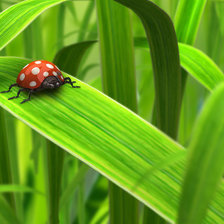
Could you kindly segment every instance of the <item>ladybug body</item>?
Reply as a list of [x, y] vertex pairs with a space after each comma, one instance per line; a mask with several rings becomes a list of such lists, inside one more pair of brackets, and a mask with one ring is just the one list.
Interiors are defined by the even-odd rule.
[[22, 103], [23, 103], [30, 100], [30, 97], [32, 93], [46, 89], [54, 89], [58, 88], [62, 85], [68, 83], [74, 88], [80, 88], [80, 86], [74, 86], [75, 81], [72, 82], [70, 78], [66, 77], [64, 78], [61, 72], [57, 66], [52, 63], [48, 61], [42, 60], [37, 60], [39, 61], [34, 61], [24, 67], [20, 72], [17, 78], [16, 83], [11, 85], [7, 91], [4, 91], [0, 93], [5, 93], [10, 91], [12, 87], [17, 86], [21, 87], [18, 92], [16, 96], [9, 98], [9, 100], [16, 98], [18, 98], [21, 92], [26, 90], [29, 94], [28, 98], [21, 102]]

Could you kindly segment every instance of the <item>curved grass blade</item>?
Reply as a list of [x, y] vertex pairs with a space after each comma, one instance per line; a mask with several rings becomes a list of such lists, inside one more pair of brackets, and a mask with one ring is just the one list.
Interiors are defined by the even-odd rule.
[[[211, 91], [219, 84], [224, 81], [224, 75], [220, 68], [215, 64], [213, 60], [209, 58], [206, 54], [199, 50], [195, 48], [185, 44], [179, 43], [179, 47], [181, 63], [182, 68], [186, 70], [194, 78], [209, 90]], [[144, 48], [148, 49], [148, 44], [146, 38], [136, 38], [135, 41], [135, 46]]]
[[155, 105], [157, 121], [157, 127], [173, 138], [176, 138], [178, 126], [181, 104], [181, 84], [182, 80], [181, 73], [181, 69], [179, 59], [178, 47], [177, 40], [173, 24], [169, 16], [162, 10], [152, 2], [145, 0], [141, 0], [137, 1], [133, 0], [115, 0], [118, 2], [132, 9], [140, 18], [143, 24], [144, 25], [151, 51], [151, 55], [153, 67], [155, 88]]
[[[160, 8], [150, 1], [144, 0], [134, 1], [136, 0], [115, 0], [118, 2], [132, 9], [139, 17], [144, 25], [151, 51], [151, 57], [153, 68], [155, 92], [155, 99], [154, 122], [158, 128], [174, 139], [176, 139], [178, 130], [178, 126], [180, 114], [182, 91], [182, 79], [177, 40], [173, 24], [169, 16]], [[147, 214], [145, 211], [144, 222], [149, 222]], [[161, 217], [155, 214], [154, 216], [158, 218], [158, 222], [162, 224]], [[153, 213], [151, 210], [149, 213]]]
[[195, 125], [195, 129], [193, 133], [189, 148], [189, 152], [187, 166], [187, 170], [183, 185], [182, 196], [180, 202], [179, 214], [177, 224], [191, 224], [193, 223], [202, 224], [205, 217], [208, 206], [216, 191], [219, 183], [221, 182], [224, 170], [224, 166], [223, 162], [224, 158], [224, 115], [223, 117], [224, 109], [224, 84], [222, 84], [218, 87], [217, 87], [207, 101], [199, 118]]
[[[56, 91], [39, 93], [29, 102], [21, 105], [20, 103], [25, 93], [19, 98], [12, 101], [7, 100], [9, 96], [16, 94], [17, 89], [13, 89], [9, 94], [0, 94], [0, 103], [5, 109], [62, 148], [81, 160], [136, 197], [171, 223], [175, 222], [181, 187], [181, 183], [185, 165], [183, 160], [173, 166], [157, 172], [143, 182], [139, 184], [135, 191], [132, 190], [136, 183], [145, 173], [149, 169], [160, 161], [183, 150], [183, 148], [160, 131], [145, 121], [129, 110], [93, 88], [70, 76], [72, 79], [77, 81], [81, 88], [77, 90], [65, 85]], [[11, 83], [15, 82], [16, 77], [19, 72], [29, 61], [25, 59], [6, 57], [0, 57], [0, 90], [6, 90]], [[224, 220], [222, 213], [224, 206], [220, 201], [224, 201], [224, 186], [222, 185], [217, 192], [209, 211], [205, 223], [220, 223]]]
[[198, 81], [210, 91], [214, 89], [217, 85], [224, 81], [224, 75], [220, 68], [204, 53], [201, 51], [193, 47], [183, 44], [179, 43], [180, 56], [181, 62], [181, 66], [189, 73]]
[[43, 1], [35, 0], [26, 0], [12, 6], [8, 8], [0, 14], [0, 28], [1, 26], [0, 35], [0, 50], [5, 46], [12, 40], [20, 33], [39, 15], [45, 10], [53, 6], [66, 1], [67, 0], [47, 0]]

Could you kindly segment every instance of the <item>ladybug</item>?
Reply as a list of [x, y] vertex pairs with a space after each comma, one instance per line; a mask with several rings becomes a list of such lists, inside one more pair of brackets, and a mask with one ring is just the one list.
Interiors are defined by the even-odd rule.
[[75, 86], [72, 84], [77, 82], [71, 80], [68, 76], [64, 78], [61, 72], [57, 66], [50, 62], [45, 60], [38, 60], [30, 63], [25, 66], [20, 72], [17, 78], [16, 83], [11, 85], [7, 91], [4, 91], [0, 92], [1, 93], [5, 93], [10, 92], [11, 88], [15, 86], [17, 86], [21, 87], [18, 92], [16, 96], [9, 98], [8, 100], [14, 99], [19, 97], [20, 93], [23, 91], [28, 91], [28, 98], [22, 101], [21, 103], [24, 103], [30, 100], [31, 94], [46, 89], [54, 89], [58, 88], [62, 85], [69, 83], [74, 88], [80, 88], [80, 86]]

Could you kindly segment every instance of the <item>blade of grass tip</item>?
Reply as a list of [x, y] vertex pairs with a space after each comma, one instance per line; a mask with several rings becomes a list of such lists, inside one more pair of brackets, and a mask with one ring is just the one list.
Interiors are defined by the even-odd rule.
[[223, 115], [224, 111], [224, 103], [223, 99], [224, 95], [224, 85], [223, 83], [217, 87], [208, 99], [199, 117], [195, 127], [189, 147], [188, 154], [188, 161], [186, 171], [186, 175], [183, 183], [182, 196], [181, 198], [177, 223], [180, 224], [190, 224], [195, 223], [199, 224], [204, 223], [203, 221], [206, 215], [209, 205], [212, 207], [211, 201], [215, 193], [218, 186], [222, 179], [224, 170], [224, 166], [223, 162], [224, 158], [224, 140], [223, 136], [224, 132], [224, 119]]
[[[83, 17], [82, 22], [80, 26], [80, 30], [85, 30], [88, 26], [90, 20], [93, 12], [94, 10], [95, 3], [94, 1], [90, 1], [87, 7], [86, 11], [84, 15], [84, 19]], [[77, 39], [77, 42], [83, 41], [85, 38], [85, 32], [80, 32]]]
[[[45, 1], [33, 0], [26, 0], [28, 1], [23, 1], [16, 4], [10, 7], [4, 11], [0, 14], [0, 28], [1, 26], [0, 35], [0, 40], [1, 38], [0, 46], [0, 50], [5, 46], [20, 33], [22, 32], [24, 28], [30, 24], [38, 15], [48, 8], [61, 3], [65, 1], [66, 0], [49, 0]], [[53, 29], [52, 35], [56, 36], [54, 31], [57, 29]], [[47, 27], [49, 28], [48, 33], [52, 28], [56, 27]]]
[[[103, 90], [109, 96], [136, 112], [137, 110], [136, 89], [133, 42], [129, 11], [112, 0], [103, 1], [97, 0], [96, 2], [98, 18], [98, 24], [100, 44], [101, 62]], [[109, 187], [110, 209], [110, 224], [117, 223], [115, 224], [124, 223], [138, 223], [138, 201], [120, 188], [110, 182]]]

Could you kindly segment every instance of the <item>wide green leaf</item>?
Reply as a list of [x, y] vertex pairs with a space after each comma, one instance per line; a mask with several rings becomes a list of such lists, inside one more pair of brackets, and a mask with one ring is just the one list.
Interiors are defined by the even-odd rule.
[[180, 206], [178, 220], [177, 224], [190, 224], [194, 223], [201, 224], [205, 215], [209, 204], [222, 178], [224, 170], [224, 140], [223, 136], [224, 132], [224, 100], [223, 102], [224, 94], [224, 84], [220, 84], [222, 85], [216, 88], [206, 103], [200, 116], [195, 126], [195, 129], [192, 135], [192, 139], [189, 147], [189, 151], [186, 176], [184, 180], [182, 196], [180, 202]]
[[20, 33], [40, 14], [45, 10], [48, 8], [58, 4], [67, 1], [65, 0], [46, 0], [42, 1], [36, 0], [26, 0], [12, 6], [8, 8], [0, 14], [0, 46], [0, 50], [5, 46]]
[[[132, 194], [162, 216], [172, 223], [176, 220], [178, 204], [180, 195], [182, 178], [185, 166], [182, 160], [171, 167], [159, 171], [140, 182], [146, 171], [167, 158], [170, 158], [183, 150], [183, 148], [157, 129], [145, 121], [129, 110], [93, 88], [69, 76], [74, 80], [82, 87], [79, 89], [73, 89], [68, 85], [62, 86], [59, 90], [39, 93], [32, 97], [31, 101], [21, 105], [20, 102], [24, 97], [25, 93], [18, 99], [11, 101], [7, 100], [8, 97], [15, 95], [18, 89], [14, 88], [10, 93], [4, 94], [0, 94], [0, 102], [1, 106], [18, 118], [74, 156], [85, 162], [121, 187]], [[6, 90], [11, 83], [15, 82], [16, 77], [19, 72], [29, 61], [25, 59], [14, 58], [10, 57], [0, 57], [0, 90]], [[219, 202], [224, 200], [224, 189], [222, 184], [213, 201], [207, 216], [207, 223], [219, 223], [223, 222], [222, 212], [224, 209], [224, 204]]]

